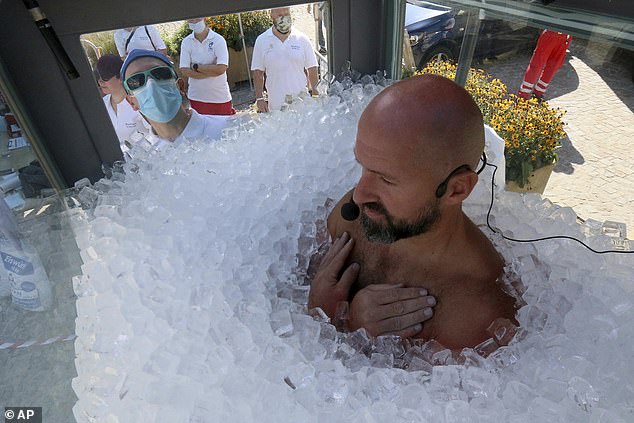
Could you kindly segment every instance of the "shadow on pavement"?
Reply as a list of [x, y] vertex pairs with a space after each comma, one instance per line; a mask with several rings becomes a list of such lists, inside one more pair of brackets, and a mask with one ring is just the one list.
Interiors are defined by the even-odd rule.
[[612, 44], [607, 42], [588, 40], [579, 40], [577, 43], [577, 48], [573, 50], [575, 55], [600, 76], [600, 77], [625, 106], [634, 111], [634, 51], [616, 47]]
[[554, 168], [554, 172], [568, 174], [574, 174], [574, 169], [573, 164], [581, 165], [581, 164], [585, 163], [585, 159], [577, 149], [573, 145], [569, 137], [566, 137], [561, 140], [561, 147], [557, 151], [559, 158]]
[[545, 96], [547, 100], [556, 98], [567, 94], [576, 90], [579, 85], [579, 77], [573, 66], [570, 63], [571, 53], [568, 53], [563, 64], [553, 78], [549, 86]]

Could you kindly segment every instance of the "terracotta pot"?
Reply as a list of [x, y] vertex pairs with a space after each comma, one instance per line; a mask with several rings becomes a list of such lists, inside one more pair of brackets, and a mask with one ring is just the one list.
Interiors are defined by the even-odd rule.
[[517, 192], [530, 192], [543, 194], [551, 174], [555, 166], [555, 162], [553, 164], [542, 167], [533, 171], [529, 176], [527, 183], [521, 188], [515, 181], [507, 181], [505, 189], [508, 191]]

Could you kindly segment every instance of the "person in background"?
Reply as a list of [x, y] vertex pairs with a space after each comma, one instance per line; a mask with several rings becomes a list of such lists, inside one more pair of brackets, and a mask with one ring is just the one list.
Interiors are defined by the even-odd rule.
[[180, 63], [181, 74], [188, 78], [188, 87], [187, 94], [192, 108], [201, 114], [214, 115], [231, 115], [236, 113], [231, 103], [232, 98], [227, 80], [227, 70], [229, 62], [229, 57], [226, 40], [220, 35], [207, 27], [204, 18], [188, 19], [189, 28], [192, 29], [192, 33], [183, 39], [181, 44]]
[[542, 100], [549, 85], [554, 76], [564, 62], [568, 46], [569, 46], [572, 39], [570, 35], [556, 31], [544, 30], [538, 39], [537, 44], [530, 62], [525, 73], [522, 83], [519, 89], [518, 96], [528, 100], [533, 94], [538, 100]]
[[151, 126], [152, 130], [149, 135], [148, 141], [160, 150], [170, 145], [177, 145], [187, 140], [192, 141], [219, 139], [229, 120], [228, 116], [199, 115], [195, 110], [187, 109], [183, 106], [184, 96], [184, 80], [179, 79], [169, 58], [158, 52], [146, 50], [133, 50], [127, 57], [121, 68], [120, 75], [127, 94], [126, 98], [134, 110], [139, 110]]
[[143, 25], [145, 26], [132, 27], [116, 30], [114, 36], [115, 45], [122, 60], [124, 60], [129, 52], [135, 49], [140, 49], [157, 51], [167, 56], [167, 48], [157, 28], [153, 25]]
[[121, 149], [124, 154], [129, 150], [133, 136], [137, 131], [146, 135], [148, 131], [139, 112], [133, 109], [131, 105], [126, 101], [126, 93], [120, 75], [120, 71], [123, 64], [122, 60], [117, 55], [107, 54], [100, 57], [97, 63], [96, 70], [99, 86], [106, 95], [102, 98], [113, 126], [117, 135]]
[[[273, 23], [272, 27], [258, 36], [254, 45], [251, 69], [252, 70], [256, 94], [256, 105], [258, 113], [281, 109], [287, 95], [296, 96], [307, 89], [314, 95], [318, 95], [316, 87], [318, 80], [318, 63], [309, 39], [306, 35], [292, 27], [292, 20], [289, 7], [271, 9], [270, 14]], [[268, 103], [264, 97], [264, 87], [268, 94]]]

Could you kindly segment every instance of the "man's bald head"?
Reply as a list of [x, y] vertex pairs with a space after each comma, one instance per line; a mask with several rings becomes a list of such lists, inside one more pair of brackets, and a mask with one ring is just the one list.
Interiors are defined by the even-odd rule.
[[433, 166], [433, 171], [440, 176], [463, 164], [468, 164], [475, 170], [484, 147], [484, 130], [481, 112], [467, 91], [449, 79], [436, 75], [420, 75], [395, 83], [378, 94], [370, 103], [361, 116], [359, 127], [366, 124], [378, 129], [384, 136], [408, 149], [421, 164]]
[[270, 14], [273, 21], [274, 20], [278, 17], [281, 16], [291, 15], [290, 7], [282, 7], [280, 8], [274, 8], [270, 10]]

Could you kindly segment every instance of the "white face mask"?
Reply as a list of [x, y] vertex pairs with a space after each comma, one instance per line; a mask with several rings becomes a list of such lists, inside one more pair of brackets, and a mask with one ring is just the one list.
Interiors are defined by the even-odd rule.
[[197, 33], [203, 32], [206, 28], [206, 25], [204, 20], [202, 20], [196, 23], [189, 23], [188, 25], [190, 29]]
[[277, 31], [283, 34], [285, 34], [289, 32], [291, 28], [292, 24], [292, 19], [290, 15], [285, 15], [281, 16], [278, 16], [273, 23], [274, 26]]

